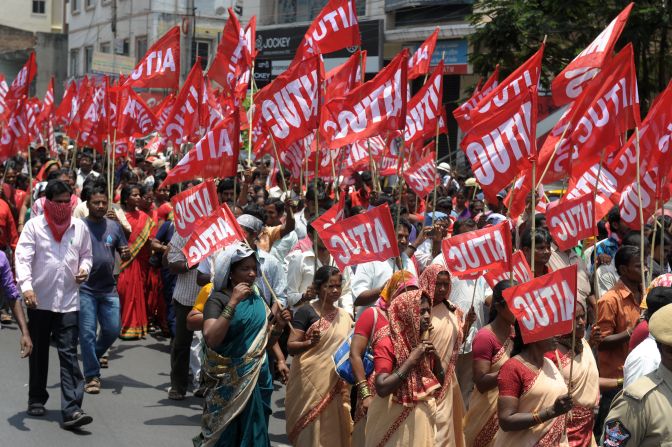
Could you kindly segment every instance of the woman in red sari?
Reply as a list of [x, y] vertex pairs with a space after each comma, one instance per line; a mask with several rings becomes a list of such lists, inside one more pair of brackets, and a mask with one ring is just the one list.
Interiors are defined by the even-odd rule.
[[128, 241], [131, 254], [131, 258], [127, 261], [122, 263], [120, 267], [121, 272], [118, 281], [118, 289], [121, 306], [121, 331], [120, 338], [128, 340], [137, 339], [146, 336], [148, 323], [145, 296], [146, 292], [145, 288], [149, 269], [149, 259], [151, 252], [150, 236], [154, 227], [154, 223], [151, 217], [137, 208], [142, 198], [140, 185], [129, 184], [121, 191], [120, 202], [128, 221], [132, 228]]
[[[164, 334], [169, 332], [168, 329], [166, 305], [163, 296], [163, 289], [161, 277], [161, 266], [160, 257], [152, 256], [149, 260], [146, 282], [145, 281], [147, 317], [152, 332], [159, 330]], [[159, 227], [159, 222], [158, 209], [154, 203], [154, 198], [153, 189], [148, 186], [142, 186], [140, 191], [141, 195], [141, 199], [138, 203], [138, 209], [148, 215], [151, 219], [154, 225], [150, 235], [150, 244], [155, 237]]]

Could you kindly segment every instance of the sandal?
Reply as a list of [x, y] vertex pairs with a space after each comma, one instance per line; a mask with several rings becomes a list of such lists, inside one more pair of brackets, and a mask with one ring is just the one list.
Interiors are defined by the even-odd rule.
[[185, 395], [180, 393], [176, 390], [171, 389], [168, 393], [168, 398], [171, 400], [183, 400], [185, 399]]
[[100, 393], [101, 383], [99, 378], [95, 377], [89, 380], [88, 380], [84, 388], [84, 392], [88, 393], [89, 394], [98, 394]]
[[109, 368], [109, 361], [107, 356], [104, 356], [100, 358], [99, 361], [100, 368]]
[[27, 414], [31, 416], [44, 416], [46, 412], [46, 411], [43, 404], [35, 403], [31, 404], [30, 403], [27, 410]]

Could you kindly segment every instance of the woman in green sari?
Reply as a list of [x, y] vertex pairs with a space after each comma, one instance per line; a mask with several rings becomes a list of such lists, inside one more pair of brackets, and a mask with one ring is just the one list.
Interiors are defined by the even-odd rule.
[[[277, 303], [270, 309], [254, 285], [259, 271], [259, 264], [253, 251], [247, 246], [235, 244], [222, 252], [216, 257], [213, 290], [205, 305], [203, 333], [206, 344], [202, 369], [208, 391], [205, 401], [201, 432], [193, 441], [195, 447], [254, 446], [269, 446], [268, 419], [271, 413], [270, 400], [272, 389], [272, 378], [266, 353], [267, 346], [272, 346], [280, 335], [291, 316], [288, 310], [280, 311]], [[269, 319], [270, 314], [278, 317], [273, 318]]]

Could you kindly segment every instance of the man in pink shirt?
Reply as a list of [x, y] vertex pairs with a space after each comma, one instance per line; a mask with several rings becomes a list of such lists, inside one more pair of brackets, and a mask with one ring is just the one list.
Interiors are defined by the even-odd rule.
[[47, 381], [50, 340], [54, 338], [60, 362], [61, 408], [64, 428], [73, 429], [92, 422], [92, 418], [81, 410], [84, 382], [77, 358], [79, 303], [79, 285], [87, 279], [92, 265], [92, 251], [89, 230], [83, 221], [72, 218], [71, 187], [61, 180], [51, 180], [46, 187], [46, 200], [44, 204], [44, 214], [30, 219], [26, 224], [19, 238], [15, 255], [17, 281], [28, 309], [28, 327], [33, 343], [33, 350], [29, 360], [29, 389], [28, 414], [32, 416], [43, 416], [46, 412], [44, 406], [49, 397], [46, 387]]

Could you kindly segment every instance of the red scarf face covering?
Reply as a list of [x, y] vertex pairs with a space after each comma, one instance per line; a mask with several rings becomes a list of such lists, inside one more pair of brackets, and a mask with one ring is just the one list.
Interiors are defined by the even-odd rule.
[[44, 214], [47, 222], [56, 241], [60, 243], [64, 234], [70, 226], [72, 214], [72, 207], [71, 203], [62, 203], [54, 202], [46, 198], [44, 205]]

